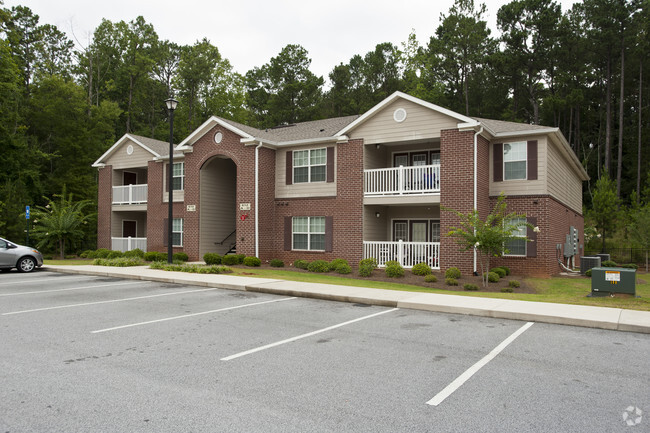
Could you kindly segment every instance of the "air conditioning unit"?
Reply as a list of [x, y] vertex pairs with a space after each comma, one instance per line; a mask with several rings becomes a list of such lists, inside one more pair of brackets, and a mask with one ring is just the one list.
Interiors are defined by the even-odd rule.
[[611, 260], [610, 258], [610, 254], [606, 253], [600, 253], [595, 255], [601, 258], [601, 263], [607, 261]]
[[597, 267], [601, 267], [601, 258], [597, 256], [596, 257], [586, 256], [584, 257], [580, 257], [580, 271], [581, 275], [585, 274], [587, 270]]

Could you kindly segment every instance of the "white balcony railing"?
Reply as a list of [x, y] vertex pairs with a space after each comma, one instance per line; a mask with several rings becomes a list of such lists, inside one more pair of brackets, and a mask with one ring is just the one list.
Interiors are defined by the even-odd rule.
[[112, 203], [124, 205], [127, 204], [147, 204], [148, 184], [141, 184], [138, 185], [113, 186], [113, 196]]
[[147, 250], [147, 238], [125, 237], [112, 237], [112, 245], [111, 249], [124, 252], [126, 251], [130, 251], [135, 249], [139, 249], [146, 252]]
[[409, 242], [399, 241], [395, 242], [383, 241], [364, 241], [364, 258], [376, 258], [379, 266], [383, 267], [387, 261], [394, 260], [398, 262], [405, 268], [412, 268], [415, 264], [423, 262], [427, 263], [432, 269], [440, 269], [440, 242]]
[[440, 192], [440, 165], [427, 165], [421, 166], [404, 167], [364, 170], [364, 195], [369, 196], [399, 195], [412, 194], [431, 194]]

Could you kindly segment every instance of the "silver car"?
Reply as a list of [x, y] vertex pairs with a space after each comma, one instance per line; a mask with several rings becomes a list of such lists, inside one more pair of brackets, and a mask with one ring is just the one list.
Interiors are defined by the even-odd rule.
[[31, 272], [37, 267], [41, 267], [43, 264], [43, 256], [37, 249], [16, 244], [0, 237], [0, 271], [6, 272], [15, 267], [20, 272]]

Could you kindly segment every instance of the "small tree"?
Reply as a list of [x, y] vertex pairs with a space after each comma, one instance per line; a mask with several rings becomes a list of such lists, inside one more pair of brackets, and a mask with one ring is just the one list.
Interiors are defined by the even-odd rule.
[[84, 214], [84, 209], [92, 203], [88, 200], [74, 202], [72, 193], [66, 197], [65, 186], [61, 195], [53, 195], [60, 200], [48, 199], [47, 206], [36, 206], [33, 212], [34, 222], [33, 236], [40, 240], [37, 247], [42, 248], [47, 246], [58, 248], [62, 260], [65, 256], [65, 252], [66, 242], [73, 244], [84, 236], [84, 232], [81, 227], [86, 224], [91, 215]]
[[[460, 227], [452, 227], [447, 235], [454, 238], [463, 251], [467, 251], [475, 248], [481, 257], [480, 262], [483, 285], [487, 288], [488, 282], [487, 278], [490, 267], [490, 258], [495, 257], [501, 257], [504, 253], [508, 253], [507, 242], [518, 237], [514, 236], [523, 226], [534, 228], [525, 221], [525, 215], [514, 213], [506, 214], [507, 206], [503, 192], [498, 198], [494, 208], [484, 221], [480, 218], [477, 209], [465, 214], [455, 210], [443, 208], [443, 210], [450, 211], [456, 214], [460, 220]], [[534, 230], [538, 232], [540, 230], [535, 226]]]
[[646, 268], [646, 272], [648, 272], [648, 252], [650, 249], [650, 204], [645, 204], [644, 206], [639, 208], [631, 214], [631, 222], [628, 227], [631, 239], [634, 244], [644, 249], [645, 253]]
[[600, 234], [602, 232], [602, 252], [605, 252], [606, 244], [606, 236], [608, 232], [614, 229], [616, 220], [614, 217], [618, 212], [619, 200], [616, 194], [616, 185], [614, 181], [610, 179], [606, 171], [596, 183], [592, 203], [592, 209], [588, 211], [589, 217], [594, 221], [594, 225]]

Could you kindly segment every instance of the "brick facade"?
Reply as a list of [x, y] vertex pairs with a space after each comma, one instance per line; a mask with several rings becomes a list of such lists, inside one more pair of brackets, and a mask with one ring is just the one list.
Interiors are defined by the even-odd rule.
[[97, 248], [112, 249], [111, 234], [112, 199], [112, 180], [113, 170], [110, 164], [98, 170], [98, 215]]

